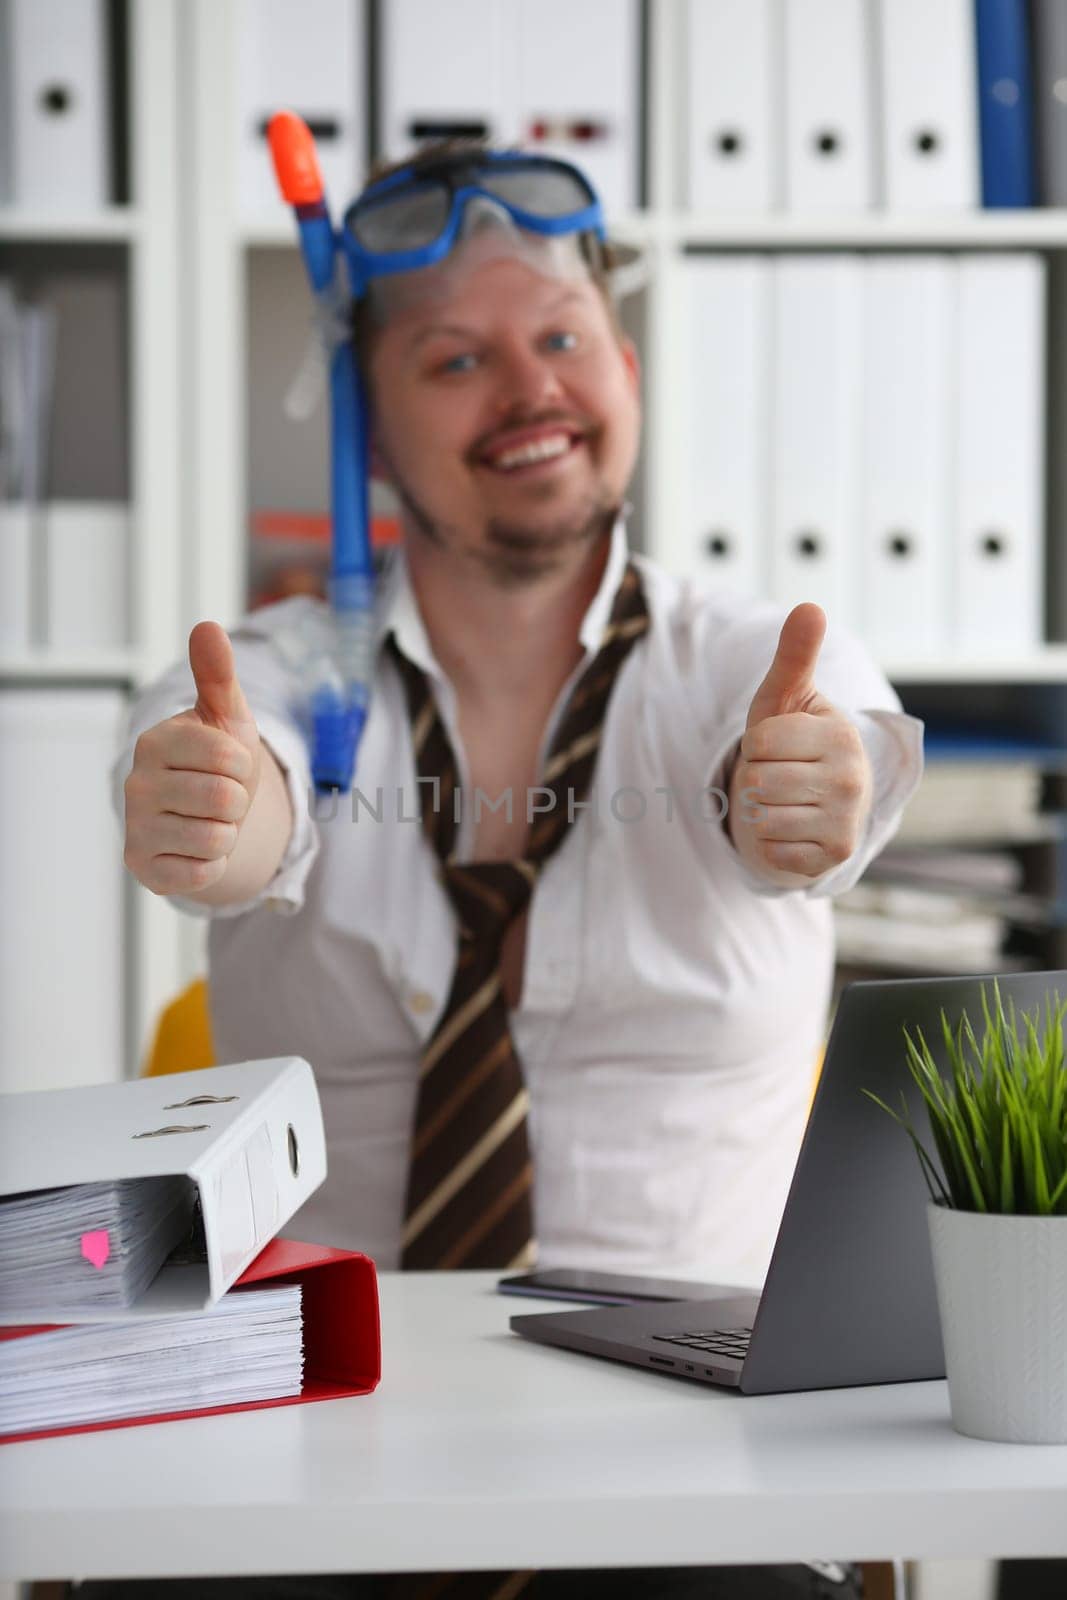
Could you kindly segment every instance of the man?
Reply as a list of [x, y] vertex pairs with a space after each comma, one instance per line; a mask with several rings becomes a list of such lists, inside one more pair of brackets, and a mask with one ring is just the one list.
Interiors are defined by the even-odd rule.
[[[829, 631], [817, 606], [780, 610], [675, 579], [626, 550], [624, 498], [640, 442], [639, 361], [617, 322], [603, 263], [580, 235], [541, 240], [484, 203], [445, 259], [374, 284], [357, 309], [360, 359], [368, 382], [376, 468], [399, 495], [406, 542], [379, 604], [375, 680], [352, 799], [311, 807], [309, 762], [292, 703], [324, 618], [315, 601], [291, 600], [246, 618], [232, 636], [207, 621], [191, 633], [188, 659], [139, 700], [118, 775], [125, 785], [126, 863], [144, 885], [210, 918], [211, 1022], [220, 1059], [301, 1053], [316, 1069], [327, 1132], [329, 1179], [295, 1219], [297, 1235], [366, 1250], [382, 1266], [518, 1265], [536, 1242], [541, 1262], [756, 1284], [766, 1266], [801, 1136], [829, 996], [833, 961], [830, 896], [851, 884], [890, 836], [921, 771], [921, 732], [855, 639]], [[414, 165], [428, 175], [461, 158], [435, 148]], [[468, 179], [484, 179], [488, 155], [467, 150]], [[785, 1593], [775, 1588], [714, 1589], [706, 1577], [700, 1593]]]

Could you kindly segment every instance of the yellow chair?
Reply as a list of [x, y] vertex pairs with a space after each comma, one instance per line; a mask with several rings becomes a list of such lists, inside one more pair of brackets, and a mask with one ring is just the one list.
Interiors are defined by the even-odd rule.
[[201, 978], [193, 981], [165, 1007], [160, 1016], [152, 1043], [146, 1055], [142, 1076], [149, 1077], [208, 1068], [217, 1064], [211, 1033], [207, 981]]

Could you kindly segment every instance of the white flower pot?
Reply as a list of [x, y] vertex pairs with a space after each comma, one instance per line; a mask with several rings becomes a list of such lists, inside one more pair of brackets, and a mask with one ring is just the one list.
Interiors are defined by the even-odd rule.
[[928, 1215], [953, 1422], [959, 1433], [989, 1440], [1037, 1443], [1067, 1443], [1067, 1217], [1005, 1216], [958, 1211], [930, 1203]]

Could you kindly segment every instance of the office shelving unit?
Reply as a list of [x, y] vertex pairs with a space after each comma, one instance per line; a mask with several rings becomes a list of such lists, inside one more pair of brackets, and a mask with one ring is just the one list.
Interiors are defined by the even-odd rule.
[[[64, 660], [26, 654], [0, 663], [0, 682], [115, 682], [135, 691], [183, 651], [189, 627], [206, 616], [231, 624], [246, 607], [250, 405], [248, 389], [253, 275], [270, 259], [296, 262], [294, 225], [280, 201], [276, 217], [249, 224], [238, 208], [236, 129], [240, 9], [236, 0], [127, 0], [132, 204], [89, 215], [0, 212], [0, 251], [23, 244], [114, 244], [128, 255], [130, 293], [133, 642], [127, 651]], [[646, 421], [637, 522], [646, 544], [678, 518], [681, 470], [676, 409], [685, 359], [684, 297], [678, 293], [686, 251], [1035, 249], [1046, 253], [1053, 267], [1049, 354], [1056, 417], [1067, 416], [1067, 209], [1017, 212], [713, 215], [684, 209], [684, 134], [681, 106], [684, 10], [675, 0], [647, 0], [645, 205], [614, 222], [614, 232], [645, 247], [649, 276], [636, 308], [644, 359]], [[1067, 731], [1067, 637], [1015, 658], [883, 662], [910, 710], [954, 704], [981, 718], [986, 706]], [[202, 965], [202, 925], [180, 918], [159, 900], [131, 886], [129, 1070], [133, 1070], [160, 1004]], [[1050, 543], [1067, 548], [1067, 470], [1050, 449]], [[324, 414], [305, 425], [308, 448], [323, 453]], [[302, 328], [311, 323], [303, 284], [289, 311]]]

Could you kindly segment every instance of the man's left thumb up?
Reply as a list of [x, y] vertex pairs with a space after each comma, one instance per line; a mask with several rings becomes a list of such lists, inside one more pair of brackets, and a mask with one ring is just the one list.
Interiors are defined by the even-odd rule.
[[826, 614], [815, 603], [803, 603], [793, 608], [783, 624], [774, 658], [752, 701], [746, 724], [746, 731], [769, 717], [796, 712], [818, 712], [825, 703], [815, 688], [814, 674], [827, 626]]

